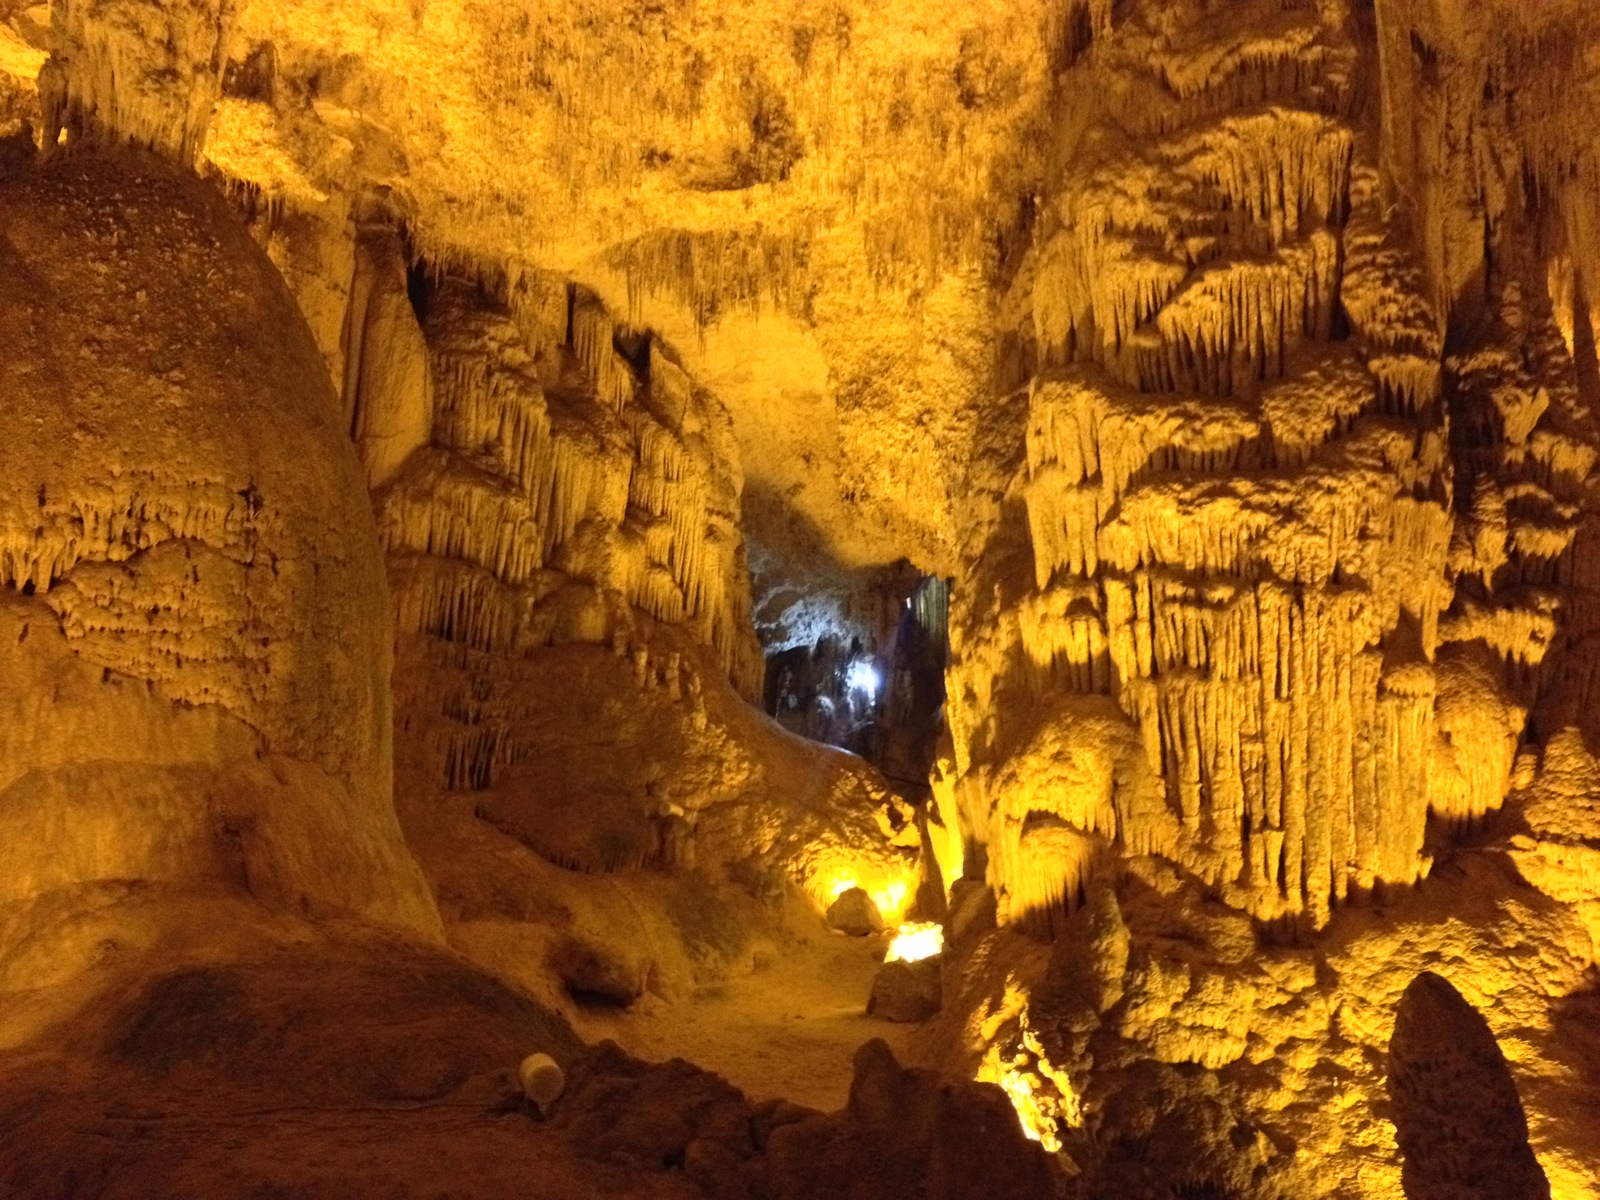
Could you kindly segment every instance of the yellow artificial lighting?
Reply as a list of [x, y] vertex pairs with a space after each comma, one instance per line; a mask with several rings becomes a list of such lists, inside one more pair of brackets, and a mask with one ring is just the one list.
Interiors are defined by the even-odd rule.
[[879, 889], [873, 889], [871, 896], [879, 911], [886, 918], [898, 916], [902, 909], [908, 890], [907, 883], [896, 880]]
[[806, 886], [807, 891], [824, 910], [850, 889], [859, 888], [867, 893], [887, 926], [893, 927], [901, 920], [910, 897], [914, 881], [903, 869], [887, 868], [877, 863], [845, 860], [841, 857], [819, 865]]
[[885, 962], [915, 962], [930, 958], [941, 953], [943, 946], [943, 927], [935, 922], [901, 924], [886, 953]]
[[[1015, 1025], [1009, 1036], [989, 1043], [975, 1078], [980, 1082], [994, 1082], [1004, 1091], [1016, 1112], [1025, 1137], [1038, 1142], [1051, 1154], [1062, 1150], [1061, 1127], [1078, 1127], [1082, 1122], [1081, 1104], [1067, 1074], [1050, 1063], [1036, 1034], [1028, 1025], [1027, 990], [1010, 979], [1001, 1009], [982, 1025], [986, 1038], [993, 1038], [1003, 1026]], [[1009, 1053], [1001, 1049], [1003, 1041], [1014, 1043]]]

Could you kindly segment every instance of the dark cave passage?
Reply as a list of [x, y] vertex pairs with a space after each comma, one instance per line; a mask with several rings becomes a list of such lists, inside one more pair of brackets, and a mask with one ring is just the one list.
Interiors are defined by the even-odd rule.
[[944, 723], [945, 671], [949, 655], [948, 621], [950, 581], [933, 576], [917, 575], [907, 566], [897, 587], [883, 597], [878, 621], [826, 634], [813, 643], [786, 648], [766, 656], [764, 708], [790, 732], [853, 752], [877, 767], [900, 790], [917, 799], [925, 794], [936, 741]]

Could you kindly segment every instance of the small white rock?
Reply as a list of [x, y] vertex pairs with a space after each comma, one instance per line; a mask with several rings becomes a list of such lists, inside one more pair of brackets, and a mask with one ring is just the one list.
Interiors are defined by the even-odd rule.
[[560, 1067], [547, 1053], [533, 1053], [523, 1060], [519, 1069], [519, 1077], [525, 1096], [542, 1109], [560, 1097], [565, 1087], [564, 1073]]

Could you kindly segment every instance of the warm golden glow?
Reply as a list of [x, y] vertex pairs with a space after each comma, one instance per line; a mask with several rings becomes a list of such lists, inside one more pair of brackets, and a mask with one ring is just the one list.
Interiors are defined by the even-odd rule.
[[943, 951], [944, 928], [937, 922], [901, 923], [885, 955], [885, 962], [916, 962], [938, 955]]
[[960, 822], [959, 810], [954, 791], [955, 764], [945, 757], [935, 767], [930, 779], [938, 820], [928, 822], [929, 839], [939, 868], [941, 880], [948, 897], [955, 882], [963, 876], [965, 848]]
[[870, 891], [871, 896], [879, 911], [887, 919], [894, 919], [902, 913], [909, 886], [902, 880], [895, 880]]
[[1016, 979], [1010, 979], [1000, 1008], [980, 1020], [981, 1035], [989, 1042], [975, 1077], [978, 1081], [998, 1084], [1010, 1099], [1025, 1135], [1053, 1153], [1062, 1150], [1060, 1132], [1063, 1127], [1078, 1127], [1082, 1121], [1081, 1104], [1067, 1074], [1049, 1062], [1041, 1043], [1028, 1022], [1028, 992]]
[[909, 875], [905, 873], [892, 874], [876, 864], [863, 865], [837, 861], [831, 866], [825, 867], [812, 876], [807, 890], [825, 909], [848, 890], [859, 887], [867, 892], [887, 924], [896, 925], [903, 916], [912, 886]]
[[[157, 1194], [176, 1154], [194, 1194], [265, 1189], [284, 1125], [328, 1192], [380, 1160], [404, 1192], [581, 1192], [585, 1162], [627, 1145], [607, 1187], [655, 1195], [685, 1171], [708, 1193], [970, 1195], [1031, 1200], [1067, 1185], [1106, 1194], [1438, 1195], [1463, 1161], [1482, 1195], [1600, 1200], [1600, 803], [1591, 546], [1600, 506], [1600, 84], [1600, 0], [1039, 0], [1038, 4], [558, 0], [13, 0], [0, 15], [0, 845], [0, 1056], [0, 1101], [41, 1133], [0, 1165], [0, 1182], [116, 1170], [124, 1193]], [[513, 1160], [489, 1102], [518, 1088], [550, 1153]], [[471, 1057], [477, 1110], [394, 1102]], [[83, 1121], [113, 1086], [162, 1119]], [[690, 1061], [790, 1110], [752, 1109], [687, 1071]], [[990, 1084], [1053, 1164], [1018, 1144]]]

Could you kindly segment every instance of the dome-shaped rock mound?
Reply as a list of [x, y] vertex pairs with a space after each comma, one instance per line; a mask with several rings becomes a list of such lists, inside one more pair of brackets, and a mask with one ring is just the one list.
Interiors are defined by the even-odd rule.
[[432, 902], [401, 837], [391, 800], [391, 623], [383, 570], [363, 481], [324, 363], [282, 280], [215, 190], [189, 174], [131, 151], [63, 153], [0, 178], [0, 634], [0, 812], [0, 905], [26, 905], [109, 882], [245, 890], [263, 902], [301, 912], [347, 911], [425, 931], [438, 925]]

